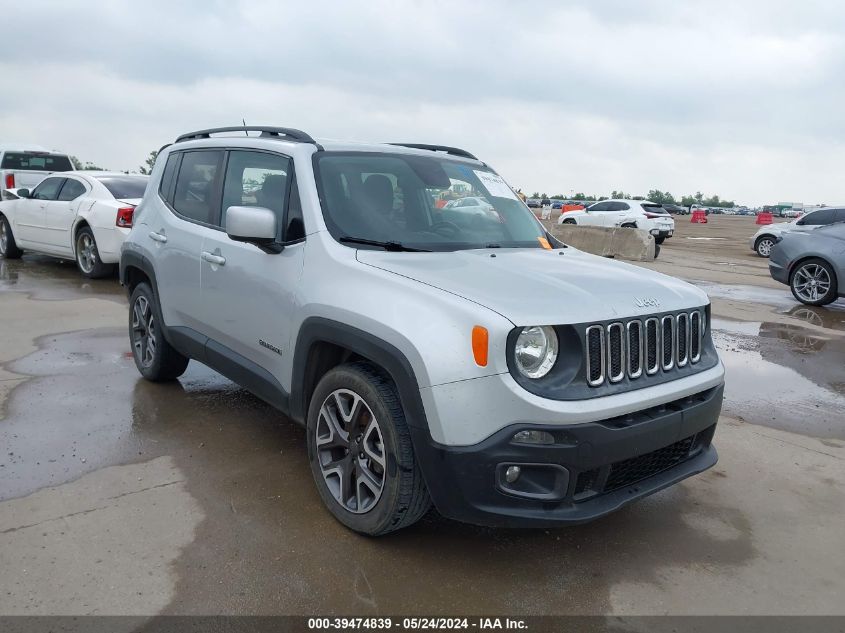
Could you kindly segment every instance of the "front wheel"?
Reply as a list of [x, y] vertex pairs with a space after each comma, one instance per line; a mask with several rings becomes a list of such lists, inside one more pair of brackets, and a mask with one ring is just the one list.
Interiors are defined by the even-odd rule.
[[105, 264], [101, 261], [93, 232], [88, 226], [81, 228], [77, 235], [75, 252], [77, 265], [80, 271], [83, 276], [92, 279], [97, 279], [107, 277], [114, 274], [114, 265]]
[[190, 360], [172, 347], [164, 337], [161, 325], [162, 321], [157, 303], [151, 288], [147, 283], [140, 283], [134, 290], [130, 298], [129, 323], [129, 332], [134, 361], [138, 370], [145, 379], [155, 382], [172, 380], [183, 374]]
[[427, 512], [431, 503], [421, 472], [415, 461], [410, 435], [397, 391], [392, 381], [367, 362], [343, 364], [331, 370], [321, 379], [312, 396], [307, 417], [307, 436], [309, 461], [318, 491], [324, 503], [336, 519], [352, 530], [369, 535], [381, 535], [413, 524]]
[[775, 243], [774, 238], [767, 235], [759, 237], [755, 244], [755, 252], [761, 257], [767, 258], [771, 255], [771, 250]]
[[658, 246], [659, 245], [663, 244], [666, 238], [667, 237], [655, 237], [655, 242]]
[[807, 305], [821, 306], [834, 302], [837, 297], [837, 282], [834, 270], [828, 263], [823, 260], [815, 258], [803, 262], [793, 270], [790, 276], [789, 284], [794, 297], [799, 301]]
[[561, 223], [561, 224], [570, 225], [574, 225], [576, 224], [575, 220], [571, 219], [564, 219]]
[[4, 216], [0, 214], [0, 259], [17, 259], [22, 256], [23, 251], [17, 247], [8, 219]]

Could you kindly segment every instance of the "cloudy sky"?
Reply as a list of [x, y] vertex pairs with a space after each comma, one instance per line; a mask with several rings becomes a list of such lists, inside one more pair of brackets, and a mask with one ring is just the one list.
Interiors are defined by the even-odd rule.
[[619, 0], [574, 2], [446, 1], [200, 1], [4, 1], [6, 18], [12, 17], [0, 43], [0, 142], [30, 142], [63, 150], [112, 169], [137, 169], [149, 151], [192, 129], [246, 122], [298, 127], [322, 138], [439, 143], [464, 147], [493, 165], [511, 184], [529, 192], [608, 194], [614, 188], [638, 195], [656, 187], [678, 195], [700, 191], [754, 205], [780, 201], [845, 202], [841, 179], [845, 166], [845, 3], [767, 0]]

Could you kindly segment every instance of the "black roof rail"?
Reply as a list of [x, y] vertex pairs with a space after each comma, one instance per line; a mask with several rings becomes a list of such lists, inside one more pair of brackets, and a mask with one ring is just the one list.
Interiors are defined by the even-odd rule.
[[448, 154], [458, 156], [475, 160], [479, 160], [476, 156], [462, 149], [454, 147], [428, 144], [404, 143], [387, 143], [391, 145], [401, 146], [410, 148], [444, 152]]
[[211, 134], [230, 132], [247, 132], [254, 131], [261, 132], [260, 137], [274, 137], [290, 141], [314, 144], [318, 143], [308, 134], [300, 130], [289, 128], [262, 126], [231, 126], [229, 127], [224, 127], [201, 130], [184, 134], [176, 138], [176, 143], [184, 141], [210, 138]]

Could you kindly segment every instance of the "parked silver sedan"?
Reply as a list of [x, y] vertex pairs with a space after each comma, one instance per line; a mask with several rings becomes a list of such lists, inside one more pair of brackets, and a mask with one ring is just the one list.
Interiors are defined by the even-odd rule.
[[797, 232], [784, 233], [772, 248], [769, 260], [770, 275], [777, 281], [789, 285], [795, 298], [803, 304], [820, 306], [831, 303], [839, 297], [845, 297], [845, 221], [819, 228], [811, 233]]

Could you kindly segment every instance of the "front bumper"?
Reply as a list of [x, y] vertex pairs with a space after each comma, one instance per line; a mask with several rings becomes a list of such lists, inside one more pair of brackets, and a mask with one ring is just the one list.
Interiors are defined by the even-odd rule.
[[[447, 446], [434, 442], [424, 428], [411, 427], [416, 454], [434, 503], [440, 513], [456, 520], [482, 525], [509, 527], [533, 526], [538, 527], [582, 523], [605, 515], [633, 501], [658, 491], [713, 466], [717, 460], [717, 453], [711, 442], [721, 408], [723, 384], [690, 396], [635, 413], [597, 422], [567, 425], [520, 424], [506, 427], [480, 443], [472, 446]], [[516, 444], [512, 440], [514, 433], [525, 429], [545, 431], [553, 435], [554, 443], [539, 445]], [[521, 465], [524, 480], [509, 484], [504, 473], [509, 465]]]
[[780, 262], [770, 257], [769, 262], [769, 269], [771, 277], [780, 283], [788, 285], [789, 283], [789, 271], [788, 266], [784, 265]]

